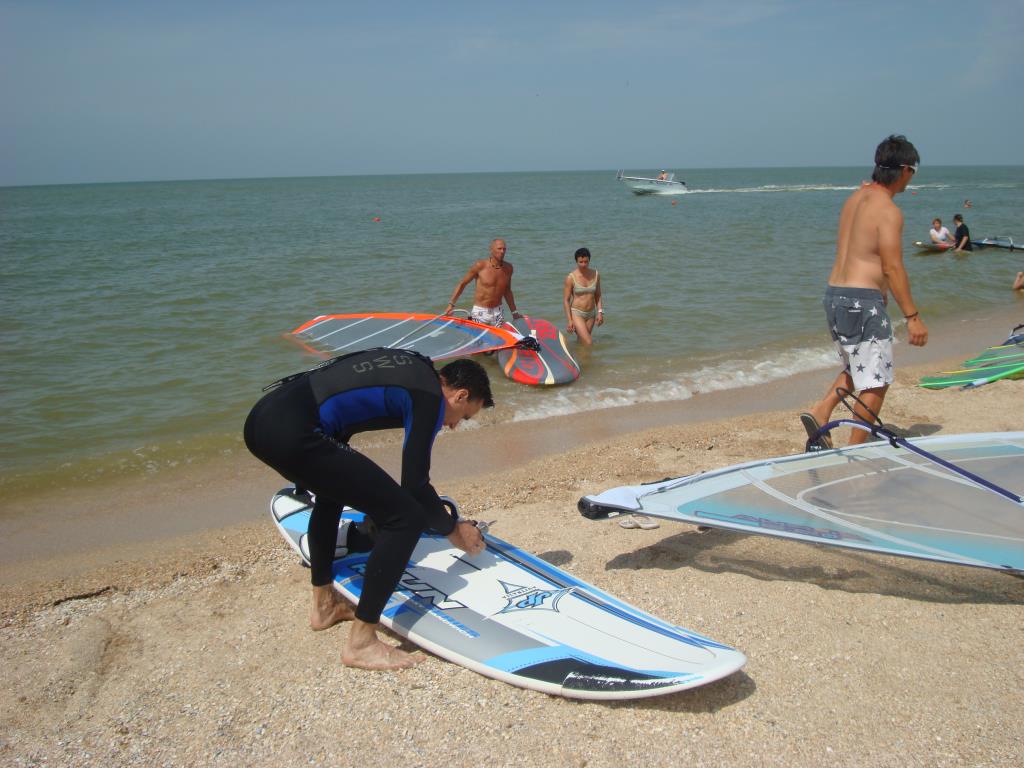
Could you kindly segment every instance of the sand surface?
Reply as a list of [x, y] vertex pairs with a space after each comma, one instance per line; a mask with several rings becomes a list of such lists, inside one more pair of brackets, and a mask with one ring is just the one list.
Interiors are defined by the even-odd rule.
[[[694, 417], [664, 426], [601, 436], [599, 414], [574, 443], [519, 454], [512, 470], [450, 474], [442, 490], [460, 500], [465, 514], [496, 521], [494, 533], [653, 614], [742, 649], [750, 660], [742, 672], [702, 688], [664, 697], [607, 704], [574, 701], [514, 688], [433, 657], [409, 672], [375, 673], [344, 668], [338, 660], [346, 626], [314, 634], [307, 627], [308, 575], [265, 517], [268, 495], [283, 484], [271, 471], [242, 456], [213, 473], [167, 481], [155, 494], [125, 488], [119, 509], [207, 509], [233, 500], [255, 509], [249, 521], [206, 530], [158, 528], [105, 549], [82, 541], [55, 554], [4, 560], [0, 598], [0, 765], [383, 765], [750, 766], [1020, 766], [1024, 748], [1024, 579], [1005, 573], [874, 555], [663, 522], [657, 530], [624, 530], [611, 521], [588, 521], [575, 510], [579, 496], [619, 486], [802, 450], [803, 432], [785, 395], [777, 393], [765, 411], [728, 416], [698, 406]], [[887, 421], [919, 434], [1023, 429], [1024, 381], [1002, 382], [972, 391], [925, 391], [912, 385], [932, 365], [900, 371], [883, 413]], [[518, 446], [514, 427], [447, 437], [448, 450], [471, 447], [484, 435], [513, 455]], [[77, 520], [103, 517], [102, 505], [84, 494], [67, 514]], [[804, 406], [829, 377], [819, 371], [811, 388], [790, 387], [788, 396]], [[31, 522], [21, 518], [7, 522], [13, 535], [31, 538]]]

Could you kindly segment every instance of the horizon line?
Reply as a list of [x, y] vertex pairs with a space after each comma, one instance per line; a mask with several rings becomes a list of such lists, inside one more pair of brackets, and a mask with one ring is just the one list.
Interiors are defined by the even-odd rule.
[[[412, 176], [457, 175], [501, 175], [534, 174], [597, 173], [614, 173], [621, 169], [603, 168], [599, 169], [548, 169], [465, 171], [424, 171], [397, 173], [346, 173], [267, 176], [263, 175], [226, 177], [217, 176], [203, 177], [147, 179], [124, 179], [100, 181], [42, 182], [11, 184], [0, 184], [0, 189], [12, 189], [42, 187], [173, 183], [255, 181], [344, 178], [366, 178]], [[762, 170], [871, 168], [866, 164], [849, 165], [776, 165], [726, 166], [687, 166], [687, 170]], [[965, 167], [988, 168], [1007, 168], [1024, 167], [1024, 164], [961, 163], [930, 165], [926, 168], [960, 168]]]

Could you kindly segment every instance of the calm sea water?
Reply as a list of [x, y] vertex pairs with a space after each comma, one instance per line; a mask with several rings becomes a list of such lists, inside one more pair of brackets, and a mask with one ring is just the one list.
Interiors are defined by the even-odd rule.
[[[507, 239], [518, 307], [562, 325], [561, 290], [576, 247], [587, 245], [602, 276], [608, 323], [597, 331], [595, 349], [580, 353], [584, 376], [569, 388], [541, 390], [508, 383], [491, 364], [499, 406], [488, 420], [527, 419], [658, 399], [685, 399], [697, 393], [783, 377], [801, 369], [833, 365], [818, 304], [834, 251], [835, 228], [841, 202], [870, 171], [862, 168], [678, 170], [692, 191], [679, 197], [634, 197], [608, 172], [389, 176], [107, 184], [0, 189], [0, 252], [3, 274], [0, 488], [28, 487], [150, 472], [241, 449], [241, 422], [265, 383], [315, 362], [282, 335], [321, 312], [440, 311], [472, 260], [485, 256], [491, 238]], [[898, 201], [906, 214], [905, 251], [916, 301], [928, 318], [949, 317], [1012, 301], [1008, 282], [1023, 265], [1021, 254], [990, 250], [967, 257], [915, 255], [911, 242], [926, 237], [932, 217], [963, 212], [974, 236], [1007, 235], [1024, 241], [1024, 167], [925, 167]], [[965, 197], [975, 206], [962, 212]]]

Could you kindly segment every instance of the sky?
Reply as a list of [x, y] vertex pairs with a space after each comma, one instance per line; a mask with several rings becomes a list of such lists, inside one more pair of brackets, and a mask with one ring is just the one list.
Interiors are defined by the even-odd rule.
[[870, 165], [874, 146], [890, 133], [903, 133], [915, 143], [925, 165], [1024, 164], [1024, 0], [678, 0], [674, 2], [390, 0], [317, 2], [94, 0], [0, 0], [0, 186], [147, 180], [459, 172]]

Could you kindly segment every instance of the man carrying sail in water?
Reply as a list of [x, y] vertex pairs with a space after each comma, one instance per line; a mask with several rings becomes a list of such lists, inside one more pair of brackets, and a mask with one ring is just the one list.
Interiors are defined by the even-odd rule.
[[[377, 670], [402, 669], [424, 660], [383, 642], [376, 633], [380, 615], [395, 590], [421, 534], [428, 529], [448, 537], [452, 545], [472, 555], [485, 549], [481, 532], [472, 521], [457, 519], [450, 514], [429, 481], [430, 457], [435, 436], [445, 426], [453, 429], [493, 403], [487, 374], [477, 362], [460, 358], [436, 372], [430, 360], [412, 351], [379, 348], [342, 356], [314, 369], [282, 379], [251, 411], [243, 428], [246, 445], [255, 456], [301, 488], [316, 494], [308, 529], [309, 556], [313, 591], [310, 627], [321, 631], [341, 621], [353, 621], [342, 655], [344, 665]], [[342, 510], [346, 504], [363, 511], [376, 527], [375, 533], [349, 525], [343, 545], [351, 552], [369, 552], [359, 604], [354, 609], [333, 588], [333, 568]], [[347, 443], [358, 432], [404, 426], [401, 484]]]
[[[929, 334], [913, 301], [901, 251], [903, 215], [892, 198], [905, 190], [918, 168], [920, 154], [904, 136], [891, 135], [876, 148], [872, 182], [861, 187], [848, 198], [841, 211], [835, 260], [823, 302], [830, 331], [844, 366], [822, 399], [800, 417], [809, 435], [813, 436], [819, 425], [828, 422], [840, 400], [836, 388], [859, 392], [860, 400], [876, 414], [880, 412], [888, 387], [894, 379], [892, 326], [886, 310], [890, 290], [906, 320], [910, 345], [925, 346]], [[854, 429], [850, 444], [865, 442], [869, 433]], [[874, 419], [858, 403], [855, 415], [872, 424]], [[832, 448], [831, 438], [826, 434], [819, 440], [821, 447]]]
[[506, 301], [514, 319], [521, 316], [517, 309], [511, 287], [513, 268], [512, 264], [505, 261], [507, 246], [503, 239], [494, 239], [490, 245], [489, 258], [477, 260], [469, 269], [457, 286], [443, 314], [448, 315], [453, 311], [460, 295], [468, 284], [475, 279], [474, 305], [470, 313], [470, 319], [487, 325], [498, 326], [504, 323], [502, 301]]

